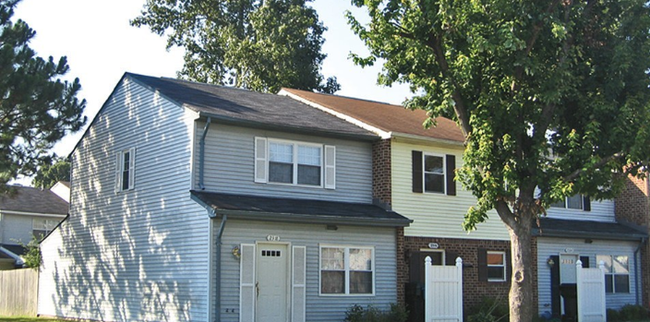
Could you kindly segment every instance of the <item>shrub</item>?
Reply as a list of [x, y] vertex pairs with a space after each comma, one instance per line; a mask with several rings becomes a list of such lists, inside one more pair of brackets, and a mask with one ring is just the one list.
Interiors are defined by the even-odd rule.
[[628, 305], [623, 306], [620, 310], [607, 309], [607, 321], [612, 322], [617, 322], [640, 321], [647, 321], [650, 315], [647, 309], [642, 306], [638, 305]]
[[503, 298], [499, 297], [492, 298], [484, 297], [478, 305], [469, 310], [468, 319], [469, 322], [503, 322], [509, 320], [509, 307], [507, 302]]
[[383, 311], [371, 306], [369, 306], [365, 309], [356, 303], [346, 311], [346, 316], [345, 321], [348, 322], [406, 322], [408, 317], [408, 311], [402, 306], [395, 304], [390, 304], [390, 310], [386, 311]]

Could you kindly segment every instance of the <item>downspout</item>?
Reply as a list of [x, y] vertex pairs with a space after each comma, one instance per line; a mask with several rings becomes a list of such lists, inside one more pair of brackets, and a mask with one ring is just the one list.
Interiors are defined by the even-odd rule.
[[641, 305], [640, 294], [640, 289], [639, 285], [643, 286], [642, 281], [638, 278], [640, 278], [640, 271], [639, 264], [638, 255], [642, 247], [646, 240], [646, 238], [642, 237], [640, 242], [638, 246], [634, 252], [634, 256], [635, 276], [635, 280], [636, 284], [635, 288], [636, 302], [637, 305]]
[[220, 270], [221, 262], [221, 253], [222, 237], [225, 227], [227, 219], [227, 215], [223, 214], [221, 224], [218, 233], [216, 243], [216, 263], [215, 267], [216, 271], [215, 278], [216, 289], [215, 300], [216, 301], [215, 306], [216, 313], [215, 318], [215, 322], [220, 322], [221, 320], [221, 268]]
[[204, 170], [205, 148], [205, 141], [209, 127], [211, 123], [211, 117], [208, 117], [205, 125], [203, 131], [199, 144], [200, 145], [199, 150], [199, 181], [198, 185], [201, 190], [205, 190], [204, 181]]

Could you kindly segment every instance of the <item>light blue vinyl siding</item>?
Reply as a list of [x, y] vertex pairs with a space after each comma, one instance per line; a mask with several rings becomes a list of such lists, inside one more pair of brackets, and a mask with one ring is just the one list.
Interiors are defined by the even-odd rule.
[[[282, 243], [290, 243], [290, 246], [306, 246], [307, 257], [306, 280], [306, 320], [311, 322], [342, 321], [348, 308], [354, 304], [365, 306], [371, 305], [380, 309], [388, 309], [390, 303], [397, 303], [396, 284], [396, 233], [394, 228], [377, 228], [354, 226], [338, 226], [338, 230], [327, 230], [325, 225], [316, 225], [284, 223], [256, 222], [228, 219], [224, 233], [222, 248], [222, 310], [221, 314], [223, 322], [239, 322], [239, 260], [232, 255], [232, 249], [241, 244], [254, 244], [258, 242], [265, 242], [268, 235], [280, 236]], [[319, 296], [319, 246], [324, 245], [365, 246], [374, 247], [375, 265], [375, 296]]]
[[[346, 202], [372, 203], [372, 174], [371, 143], [294, 134], [225, 125], [213, 122], [210, 126], [206, 140], [205, 165], [205, 173], [204, 180], [206, 191], [237, 194], [277, 197], [313, 199]], [[269, 138], [336, 146], [336, 189], [325, 189], [321, 187], [301, 186], [254, 182], [254, 148], [256, 136]], [[197, 127], [196, 139], [197, 149], [204, 124], [200, 122]], [[195, 171], [195, 189], [198, 189], [198, 171]], [[194, 167], [198, 169], [198, 158], [196, 158]]]
[[634, 251], [638, 245], [636, 242], [601, 240], [594, 239], [591, 244], [585, 243], [584, 239], [542, 238], [538, 238], [538, 245], [537, 249], [539, 304], [539, 313], [542, 314], [546, 311], [551, 312], [551, 290], [550, 273], [551, 269], [547, 263], [548, 258], [553, 255], [558, 255], [562, 253], [576, 254], [580, 256], [589, 256], [590, 267], [597, 267], [598, 264], [596, 260], [596, 255], [623, 255], [628, 256], [629, 260], [630, 278], [630, 293], [620, 294], [607, 293], [606, 297], [607, 309], [620, 309], [624, 304], [636, 304], [636, 286], [635, 271]]
[[549, 218], [565, 219], [572, 220], [584, 220], [608, 222], [615, 222], [615, 208], [614, 210], [615, 203], [611, 200], [605, 200], [599, 201], [591, 200], [590, 204], [591, 206], [591, 211], [586, 211], [579, 209], [571, 209], [555, 207], [549, 207], [547, 210], [547, 214]]
[[[43, 310], [40, 314], [114, 321], [206, 321], [208, 312], [208, 260], [209, 220], [204, 209], [190, 199], [193, 120], [196, 116], [126, 78], [115, 90], [88, 131], [81, 140], [72, 156], [72, 182], [70, 220], [60, 230], [62, 245], [54, 255], [44, 254], [44, 260], [54, 272], [50, 276], [56, 280], [50, 295], [40, 297], [55, 303], [39, 305]], [[133, 190], [115, 193], [115, 156], [117, 151], [135, 147], [135, 186]]]

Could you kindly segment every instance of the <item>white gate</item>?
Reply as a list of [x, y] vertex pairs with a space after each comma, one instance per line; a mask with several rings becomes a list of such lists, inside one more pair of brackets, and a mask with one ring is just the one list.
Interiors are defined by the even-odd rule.
[[577, 281], [578, 321], [583, 322], [606, 322], [605, 277], [605, 272], [604, 263], [601, 261], [598, 268], [582, 268], [582, 262], [578, 260], [576, 264]]
[[430, 257], [426, 257], [425, 262], [425, 322], [462, 322], [463, 316], [462, 275], [462, 259], [457, 257], [455, 266], [433, 266]]

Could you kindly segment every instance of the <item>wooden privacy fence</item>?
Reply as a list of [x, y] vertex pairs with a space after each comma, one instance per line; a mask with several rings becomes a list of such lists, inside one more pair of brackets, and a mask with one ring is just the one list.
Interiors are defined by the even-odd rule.
[[604, 263], [601, 261], [598, 268], [582, 268], [582, 263], [579, 259], [576, 264], [577, 267], [576, 272], [578, 311], [578, 321], [583, 322], [606, 322], [606, 307], [605, 270]]
[[433, 266], [430, 257], [426, 257], [425, 262], [425, 322], [463, 322], [462, 268], [462, 259], [457, 257], [455, 266]]
[[35, 316], [37, 312], [38, 286], [38, 270], [28, 269], [21, 269], [0, 271], [0, 316]]

